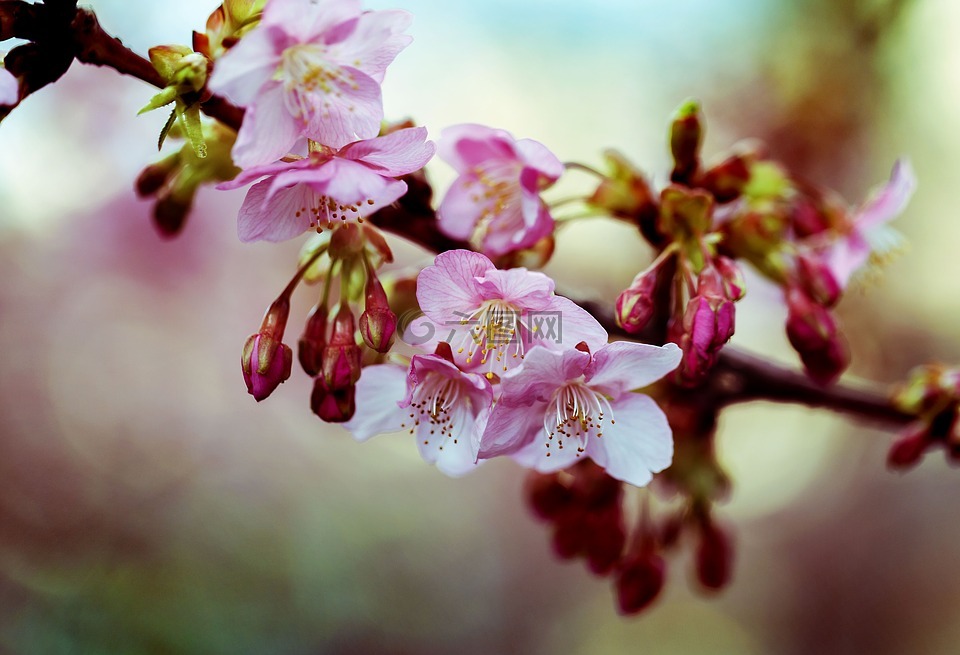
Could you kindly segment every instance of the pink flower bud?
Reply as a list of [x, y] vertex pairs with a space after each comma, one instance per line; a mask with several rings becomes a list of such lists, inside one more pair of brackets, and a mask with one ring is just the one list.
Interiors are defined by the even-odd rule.
[[806, 196], [799, 196], [792, 204], [790, 218], [794, 231], [798, 237], [803, 238], [819, 234], [829, 229], [830, 225], [829, 219], [813, 199]]
[[620, 612], [627, 615], [636, 614], [648, 607], [658, 596], [664, 585], [666, 569], [666, 562], [662, 557], [651, 551], [644, 551], [628, 559], [621, 564], [618, 571], [616, 580], [617, 598]]
[[700, 538], [696, 552], [696, 570], [697, 578], [704, 587], [715, 590], [720, 589], [730, 582], [732, 571], [733, 548], [730, 538], [724, 531], [707, 517], [701, 522]]
[[266, 398], [283, 382], [290, 377], [292, 365], [292, 350], [281, 342], [289, 311], [289, 301], [287, 297], [282, 296], [273, 303], [264, 316], [259, 332], [249, 337], [244, 346], [242, 354], [242, 371], [247, 390], [258, 402]]
[[750, 179], [750, 163], [756, 157], [752, 152], [733, 155], [704, 173], [699, 185], [712, 193], [718, 202], [723, 203], [732, 201], [740, 196]]
[[826, 262], [819, 258], [807, 253], [802, 253], [796, 257], [796, 278], [799, 285], [811, 299], [826, 308], [834, 306], [841, 296], [842, 288]]
[[820, 384], [826, 385], [832, 382], [839, 376], [849, 363], [849, 355], [832, 316], [827, 309], [811, 300], [804, 292], [798, 289], [793, 289], [788, 292], [787, 299], [789, 313], [786, 325], [787, 335], [791, 344], [800, 356], [809, 377]]
[[723, 295], [731, 301], [736, 302], [742, 299], [746, 295], [745, 281], [741, 270], [734, 260], [724, 256], [719, 256], [714, 259], [713, 264], [722, 279], [723, 287]]
[[701, 382], [714, 365], [722, 347], [734, 333], [735, 325], [735, 305], [723, 295], [724, 280], [715, 269], [707, 268], [702, 272], [698, 281], [698, 295], [694, 296], [688, 303], [681, 322], [671, 324], [671, 339], [679, 345], [683, 351], [683, 358], [678, 369], [679, 378], [683, 383], [692, 385]]
[[361, 351], [355, 340], [355, 324], [353, 314], [349, 307], [346, 303], [342, 303], [334, 321], [333, 330], [329, 341], [323, 350], [322, 365], [323, 374], [327, 387], [332, 390], [342, 390], [355, 384], [359, 379], [361, 370], [360, 363]]
[[350, 420], [355, 413], [356, 408], [355, 399], [356, 388], [353, 384], [342, 389], [332, 390], [327, 386], [323, 376], [318, 376], [315, 380], [311, 398], [311, 410], [325, 422], [336, 423], [342, 423]]
[[623, 522], [621, 506], [619, 503], [599, 511], [590, 511], [584, 515], [584, 531], [586, 535], [585, 548], [588, 568], [596, 575], [604, 575], [610, 572], [619, 561], [626, 543], [626, 534]]
[[927, 448], [931, 445], [925, 426], [908, 431], [902, 438], [895, 442], [888, 453], [887, 466], [892, 469], [899, 470], [905, 470], [911, 468], [919, 462]]
[[244, 380], [248, 391], [258, 402], [266, 398], [283, 382], [290, 377], [292, 365], [292, 352], [289, 347], [268, 334], [258, 333], [249, 337], [243, 349], [242, 366]]
[[362, 337], [367, 346], [380, 353], [387, 353], [392, 346], [397, 326], [397, 317], [390, 309], [387, 297], [381, 284], [372, 271], [369, 271], [367, 280], [365, 309], [359, 320], [359, 326]]
[[655, 313], [654, 292], [657, 282], [657, 269], [642, 272], [636, 276], [630, 286], [618, 296], [616, 304], [616, 322], [629, 333], [635, 334], [641, 331], [648, 323]]
[[312, 309], [305, 325], [304, 331], [298, 342], [298, 359], [304, 371], [311, 376], [316, 376], [321, 372], [323, 351], [326, 344], [326, 331], [328, 320], [328, 310], [325, 304], [319, 304]]

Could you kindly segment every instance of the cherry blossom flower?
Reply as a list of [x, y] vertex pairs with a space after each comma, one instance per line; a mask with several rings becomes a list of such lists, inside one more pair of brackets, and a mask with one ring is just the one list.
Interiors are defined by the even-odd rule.
[[18, 103], [19, 97], [19, 83], [17, 78], [0, 64], [0, 106], [12, 106]]
[[358, 410], [352, 419], [344, 425], [358, 441], [364, 441], [375, 435], [403, 430], [415, 436], [421, 456], [447, 475], [460, 476], [476, 468], [480, 438], [489, 416], [493, 395], [491, 384], [481, 375], [462, 371], [441, 355], [415, 355], [407, 372], [396, 364], [383, 364], [366, 367], [357, 385], [356, 399]]
[[508, 132], [474, 124], [461, 124], [444, 129], [438, 142], [439, 156], [457, 170], [459, 176], [447, 192], [438, 210], [439, 228], [451, 238], [469, 239], [478, 231], [482, 251], [493, 256], [528, 247], [552, 232], [554, 222], [539, 193], [554, 183], [564, 171], [563, 164], [542, 143], [529, 139], [515, 140]]
[[301, 135], [333, 148], [339, 148], [353, 141], [377, 136], [383, 115], [381, 84], [387, 67], [401, 50], [411, 42], [411, 37], [402, 33], [412, 20], [409, 14], [400, 10], [361, 12], [360, 0], [271, 0], [265, 7], [261, 23], [218, 60], [207, 88], [248, 108], [233, 153], [235, 162], [242, 168], [274, 161], [286, 154]]
[[916, 187], [916, 178], [910, 163], [902, 158], [895, 163], [889, 181], [870, 196], [855, 213], [851, 220], [847, 231], [826, 246], [824, 256], [828, 267], [841, 287], [846, 288], [852, 275], [869, 261], [872, 253], [883, 253], [896, 247], [901, 241], [900, 234], [886, 225], [903, 212]]
[[435, 152], [435, 144], [426, 140], [427, 131], [424, 127], [402, 129], [380, 137], [351, 143], [336, 151], [328, 149], [310, 153], [307, 157], [249, 168], [232, 181], [222, 184], [217, 188], [228, 189], [240, 187], [258, 178], [265, 177], [250, 188], [238, 214], [238, 232], [240, 240], [246, 242], [260, 240], [281, 241], [295, 237], [312, 227], [317, 228], [343, 221], [358, 220], [397, 200], [407, 191], [406, 183], [394, 178], [421, 169]]
[[568, 299], [554, 294], [554, 281], [544, 274], [520, 268], [499, 271], [485, 255], [465, 250], [453, 250], [438, 254], [434, 263], [419, 274], [417, 282], [417, 297], [422, 310], [437, 331], [437, 338], [450, 342], [456, 361], [465, 368], [488, 366], [488, 377], [505, 372], [521, 362], [527, 349], [537, 344], [553, 349], [571, 348], [582, 340], [595, 350], [607, 343], [607, 333], [592, 315]]
[[522, 366], [501, 377], [501, 397], [493, 411], [481, 440], [479, 455], [481, 460], [509, 454], [522, 464], [543, 472], [555, 471], [571, 465], [582, 456], [588, 456], [614, 478], [639, 486], [647, 484], [655, 474], [671, 464], [673, 448], [670, 427], [664, 414], [650, 397], [630, 391], [649, 385], [676, 368], [681, 358], [681, 350], [673, 343], [661, 347], [628, 342], [614, 342], [592, 354], [576, 348], [558, 352], [535, 346], [528, 354]]

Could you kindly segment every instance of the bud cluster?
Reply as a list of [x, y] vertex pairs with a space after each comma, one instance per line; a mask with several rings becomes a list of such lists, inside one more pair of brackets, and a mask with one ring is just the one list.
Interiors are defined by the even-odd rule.
[[906, 429], [899, 440], [894, 443], [888, 454], [888, 464], [891, 468], [906, 469], [918, 463], [926, 451], [935, 447], [943, 447], [949, 460], [953, 463], [960, 462], [960, 369], [946, 367], [938, 365], [926, 365], [914, 370], [907, 381], [894, 393], [893, 402], [901, 411], [917, 416], [917, 421]]

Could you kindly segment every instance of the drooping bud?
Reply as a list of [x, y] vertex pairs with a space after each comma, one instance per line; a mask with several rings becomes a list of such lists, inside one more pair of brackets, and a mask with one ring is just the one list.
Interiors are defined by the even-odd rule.
[[646, 326], [654, 315], [656, 310], [654, 299], [654, 293], [657, 283], [657, 269], [653, 268], [638, 274], [628, 288], [621, 292], [616, 301], [616, 318], [618, 325], [631, 334], [637, 334]]
[[361, 335], [367, 346], [380, 353], [385, 353], [389, 351], [393, 343], [397, 325], [397, 318], [390, 308], [386, 294], [372, 267], [368, 272], [365, 293], [365, 308], [359, 319], [359, 326]]
[[356, 385], [350, 385], [342, 389], [332, 390], [327, 386], [323, 376], [318, 376], [315, 380], [313, 390], [311, 394], [311, 410], [325, 422], [334, 423], [340, 423], [348, 421], [352, 418], [356, 410], [355, 397]]
[[809, 253], [801, 253], [796, 258], [796, 278], [799, 285], [811, 299], [826, 308], [834, 307], [841, 295], [842, 288], [825, 261]]
[[562, 482], [559, 473], [540, 473], [532, 470], [526, 478], [524, 489], [528, 504], [536, 515], [544, 520], [553, 520], [570, 508], [574, 500], [573, 494], [570, 488]]
[[342, 390], [355, 384], [359, 379], [361, 371], [360, 362], [361, 351], [355, 340], [355, 323], [353, 314], [347, 303], [341, 303], [340, 308], [335, 318], [330, 338], [323, 350], [322, 365], [323, 374], [327, 387], [331, 390]]
[[699, 103], [692, 99], [685, 102], [677, 109], [671, 126], [670, 141], [670, 147], [674, 162], [674, 166], [671, 176], [671, 181], [682, 184], [690, 184], [698, 172], [700, 164], [699, 154], [703, 136], [703, 127]]
[[289, 300], [284, 296], [274, 302], [266, 313], [259, 332], [249, 337], [244, 346], [242, 356], [242, 371], [247, 390], [258, 402], [266, 398], [283, 382], [290, 377], [292, 366], [292, 350], [281, 341], [289, 312]]
[[839, 376], [849, 363], [849, 355], [833, 317], [827, 309], [813, 301], [801, 289], [792, 289], [787, 293], [788, 317], [786, 325], [787, 335], [791, 344], [800, 356], [809, 377], [822, 385], [830, 384]]
[[732, 576], [733, 552], [732, 544], [728, 534], [707, 516], [701, 521], [699, 539], [696, 551], [696, 570], [697, 578], [702, 585], [708, 589], [716, 590], [720, 589], [728, 584]]
[[181, 154], [177, 152], [159, 161], [149, 165], [142, 170], [135, 183], [136, 194], [143, 199], [157, 194], [168, 182], [178, 169], [181, 161]]
[[649, 606], [657, 597], [664, 586], [666, 571], [666, 562], [661, 556], [650, 550], [646, 550], [623, 561], [618, 568], [616, 583], [618, 606], [621, 613], [627, 615], [637, 614]]
[[586, 512], [584, 516], [584, 526], [587, 537], [585, 547], [588, 568], [596, 575], [604, 575], [611, 571], [619, 561], [626, 543], [626, 532], [623, 522], [622, 511], [620, 503], [616, 503], [602, 510]]
[[911, 468], [919, 462], [927, 448], [931, 445], [927, 432], [926, 426], [920, 426], [909, 431], [892, 445], [888, 453], [887, 462], [888, 467], [895, 470], [905, 470]]
[[325, 303], [321, 302], [312, 309], [307, 319], [303, 333], [298, 342], [298, 359], [304, 371], [311, 376], [316, 376], [322, 371], [322, 357], [324, 348], [326, 344], [326, 332], [328, 320], [328, 309]]

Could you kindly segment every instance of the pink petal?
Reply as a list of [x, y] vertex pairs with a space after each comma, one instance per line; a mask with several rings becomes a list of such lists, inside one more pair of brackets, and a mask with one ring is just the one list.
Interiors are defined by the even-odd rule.
[[350, 66], [337, 67], [328, 65], [326, 70], [337, 78], [331, 83], [337, 90], [333, 92], [309, 91], [299, 87], [292, 87], [286, 97], [287, 110], [302, 121], [304, 136], [334, 148], [340, 148], [354, 141], [376, 137], [379, 132], [383, 111], [380, 84], [364, 73]]
[[513, 146], [514, 138], [507, 132], [476, 124], [461, 124], [448, 127], [442, 131], [438, 144], [438, 155], [461, 174], [487, 161], [518, 161]]
[[331, 58], [339, 62], [351, 65], [365, 73], [377, 82], [382, 83], [385, 71], [389, 65], [404, 48], [412, 42], [412, 37], [401, 33], [412, 23], [412, 15], [403, 10], [368, 11], [360, 15], [348, 36], [329, 40]]
[[5, 68], [0, 65], [0, 106], [12, 106], [17, 104], [19, 100], [19, 82], [17, 78]]
[[908, 160], [900, 158], [894, 165], [890, 180], [883, 186], [874, 192], [871, 196], [861, 207], [853, 220], [856, 228], [862, 231], [891, 221], [904, 211], [916, 188], [917, 182], [915, 174]]
[[852, 276], [870, 260], [871, 246], [859, 232], [855, 231], [847, 235], [841, 237], [831, 244], [824, 255], [827, 267], [841, 288], [846, 288]]
[[471, 237], [481, 216], [484, 212], [484, 207], [481, 203], [478, 194], [478, 181], [474, 175], [461, 175], [454, 182], [445, 195], [438, 209], [438, 228], [446, 235], [452, 238], [465, 240]]
[[573, 349], [581, 341], [586, 342], [593, 354], [608, 344], [608, 333], [591, 314], [572, 301], [562, 296], [554, 296], [549, 305], [543, 310], [545, 318], [552, 315], [559, 316], [556, 336], [548, 333], [534, 334], [534, 343], [546, 346], [552, 349]]
[[432, 321], [440, 326], [449, 325], [458, 325], [475, 311], [482, 302], [476, 278], [480, 277], [494, 267], [491, 261], [480, 254], [465, 250], [454, 250], [439, 254], [435, 259], [434, 264], [422, 270], [417, 279], [417, 296], [421, 309]]
[[403, 367], [392, 364], [384, 364], [365, 367], [356, 388], [356, 399], [357, 411], [351, 420], [343, 424], [359, 442], [380, 434], [400, 431], [409, 412], [399, 407], [398, 403], [404, 396], [406, 389], [406, 372]]
[[539, 402], [547, 402], [556, 390], [568, 380], [577, 378], [584, 372], [590, 361], [590, 354], [574, 349], [559, 352], [540, 347], [534, 347], [526, 354], [521, 366], [503, 375], [501, 379], [501, 398], [498, 406], [505, 405], [510, 407], [529, 406]]
[[555, 182], [563, 173], [565, 169], [561, 161], [545, 146], [540, 142], [530, 139], [519, 139], [515, 145], [515, 150], [526, 168], [535, 170], [541, 178], [537, 183], [536, 190], [543, 190]]
[[280, 62], [280, 54], [284, 47], [282, 34], [271, 28], [261, 27], [250, 31], [235, 45], [216, 61], [214, 70], [208, 82], [208, 89], [215, 94], [223, 96], [241, 106], [248, 106], [255, 103], [259, 97], [264, 86], [270, 81]]
[[534, 311], [546, 309], [552, 301], [555, 283], [551, 278], [540, 272], [529, 271], [525, 268], [516, 268], [507, 270], [489, 269], [478, 281], [478, 286], [483, 299], [501, 299], [522, 310], [530, 310]]
[[643, 486], [650, 482], [653, 473], [662, 471], [671, 464], [673, 452], [673, 442], [671, 429], [663, 412], [650, 397], [640, 394], [628, 394], [610, 404], [615, 423], [605, 425], [602, 438], [591, 437], [587, 443], [587, 454], [613, 477], [636, 486]]
[[300, 185], [279, 191], [269, 201], [267, 197], [270, 181], [264, 180], [249, 188], [238, 215], [238, 235], [241, 241], [248, 242], [263, 240], [275, 242], [283, 241], [301, 234], [310, 227], [310, 215], [309, 208], [314, 207], [318, 201], [315, 193], [308, 186]]
[[626, 392], [644, 387], [660, 379], [675, 369], [679, 364], [683, 353], [676, 344], [670, 343], [660, 346], [620, 341], [606, 345], [594, 353], [592, 362], [585, 372], [586, 380], [590, 387], [614, 398], [618, 398]]
[[366, 164], [379, 168], [378, 172], [383, 175], [397, 177], [414, 172], [424, 167], [436, 151], [435, 143], [426, 141], [427, 131], [423, 126], [398, 130], [387, 135], [348, 144], [337, 153], [337, 157], [361, 161]]
[[270, 0], [264, 9], [262, 25], [277, 26], [301, 43], [320, 41], [325, 33], [340, 24], [359, 15], [361, 11], [361, 0], [326, 0], [322, 2], [315, 2], [311, 0]]
[[250, 167], [244, 170], [232, 180], [218, 184], [216, 188], [222, 190], [229, 190], [238, 188], [246, 185], [253, 181], [264, 177], [273, 176], [292, 170], [315, 167], [317, 163], [308, 158], [304, 158], [291, 162], [279, 161], [269, 164]]
[[326, 195], [345, 205], [359, 205], [362, 215], [369, 215], [381, 207], [392, 203], [404, 195], [407, 189], [406, 182], [382, 176], [362, 164], [350, 160], [334, 159], [328, 165], [332, 171], [329, 182], [326, 187]]
[[540, 416], [540, 431], [521, 448], [512, 454], [512, 458], [522, 466], [546, 473], [565, 469], [582, 459], [582, 454], [578, 454], [578, 449], [574, 446], [561, 449], [553, 445], [547, 448], [548, 441], [542, 425], [543, 416]]
[[264, 91], [247, 111], [231, 155], [236, 165], [242, 168], [247, 168], [274, 162], [288, 153], [300, 136], [300, 127], [287, 110], [285, 105], [283, 88], [280, 82], [272, 82], [265, 87]]
[[[504, 455], [512, 455], [524, 449], [528, 444], [535, 443], [545, 450], [541, 443], [545, 438], [543, 420], [546, 404], [542, 403], [513, 407], [498, 403], [494, 408], [480, 440], [478, 456], [481, 460]], [[539, 433], [544, 439], [537, 438]]]

